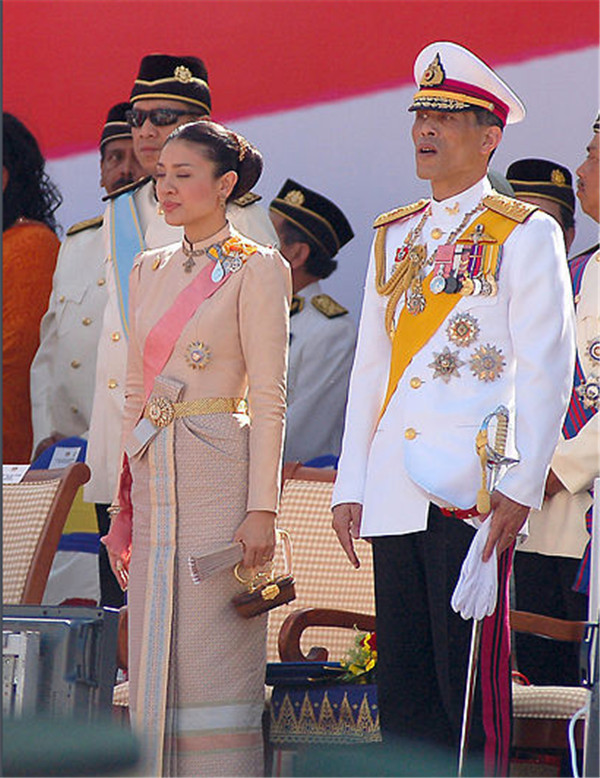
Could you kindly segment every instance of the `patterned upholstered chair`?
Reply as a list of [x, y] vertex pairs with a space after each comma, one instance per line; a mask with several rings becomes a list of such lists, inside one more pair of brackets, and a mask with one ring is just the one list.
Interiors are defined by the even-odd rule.
[[90, 479], [90, 470], [86, 464], [79, 462], [62, 469], [44, 470], [29, 470], [19, 484], [4, 484], [2, 497], [3, 511], [3, 602], [7, 604], [41, 604], [49, 573], [69, 510], [80, 486]]
[[[586, 704], [590, 692], [583, 686], [572, 687], [556, 686], [524, 685], [513, 683], [513, 749], [516, 759], [525, 754], [553, 756], [559, 766], [561, 757], [566, 757], [568, 746], [568, 724], [572, 716]], [[558, 619], [527, 612], [513, 610], [510, 614], [511, 627], [513, 631], [530, 633], [549, 639], [581, 643], [586, 623]], [[578, 748], [583, 748], [583, 722], [579, 721], [575, 729], [575, 741]]]
[[[284, 479], [278, 525], [290, 533], [293, 547], [293, 571], [296, 583], [296, 600], [271, 612], [269, 618], [267, 653], [269, 662], [285, 658], [281, 654], [282, 639], [285, 645], [285, 635], [280, 639], [280, 633], [285, 620], [291, 612], [307, 608], [324, 608], [370, 615], [375, 614], [372, 558], [370, 544], [360, 540], [357, 549], [362, 565], [357, 571], [350, 565], [331, 526], [332, 515], [330, 507], [335, 471], [307, 467], [289, 462], [284, 469]], [[302, 637], [301, 642], [307, 655], [310, 645], [326, 646], [330, 661], [337, 661], [345, 655], [353, 641], [350, 633], [327, 624], [318, 624]], [[310, 654], [311, 659], [322, 659], [323, 651]]]

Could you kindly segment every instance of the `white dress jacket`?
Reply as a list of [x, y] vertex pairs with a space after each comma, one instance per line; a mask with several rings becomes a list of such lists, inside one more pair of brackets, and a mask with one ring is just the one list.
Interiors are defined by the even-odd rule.
[[[507, 454], [519, 457], [519, 463], [503, 475], [498, 490], [519, 503], [540, 508], [547, 472], [568, 403], [573, 372], [575, 335], [573, 303], [562, 235], [556, 221], [538, 210], [523, 223], [516, 226], [505, 242], [496, 296], [462, 296], [445, 321], [408, 365], [384, 414], [379, 420], [388, 380], [392, 344], [383, 324], [387, 299], [376, 292], [373, 249], [368, 268], [355, 361], [351, 377], [343, 444], [333, 503], [354, 502], [363, 504], [362, 537], [402, 534], [426, 529], [429, 502], [466, 509], [474, 506], [481, 481], [481, 469], [475, 446], [476, 435], [484, 418], [501, 404], [509, 408], [510, 420]], [[491, 190], [487, 177], [458, 196], [441, 202], [431, 201], [431, 214], [424, 225], [419, 243], [426, 243], [428, 254], [448, 240], [450, 234]], [[386, 258], [388, 278], [398, 249], [422, 217], [422, 212], [391, 224], [387, 232]], [[470, 314], [478, 332], [469, 346], [459, 346], [449, 338], [448, 326], [456, 314]], [[457, 368], [446, 382], [435, 370], [435, 360], [448, 347]], [[485, 380], [476, 355], [493, 354], [498, 364], [494, 380]]]

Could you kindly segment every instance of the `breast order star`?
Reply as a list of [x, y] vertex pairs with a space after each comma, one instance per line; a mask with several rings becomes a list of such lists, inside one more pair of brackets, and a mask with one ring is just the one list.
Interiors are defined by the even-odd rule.
[[458, 368], [466, 364], [459, 357], [459, 350], [451, 351], [447, 345], [442, 351], [433, 353], [434, 359], [428, 366], [434, 369], [433, 379], [440, 378], [447, 384], [453, 376], [460, 377], [460, 373]]

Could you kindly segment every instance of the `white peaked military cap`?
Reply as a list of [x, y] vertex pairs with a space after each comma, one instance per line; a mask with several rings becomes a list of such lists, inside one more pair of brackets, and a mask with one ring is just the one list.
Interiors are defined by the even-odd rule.
[[460, 111], [475, 107], [484, 108], [498, 117], [504, 125], [517, 123], [525, 117], [525, 107], [519, 98], [493, 70], [469, 50], [453, 42], [443, 41], [429, 44], [417, 56], [414, 66], [414, 79], [419, 88], [408, 111], [425, 110], [450, 111]]

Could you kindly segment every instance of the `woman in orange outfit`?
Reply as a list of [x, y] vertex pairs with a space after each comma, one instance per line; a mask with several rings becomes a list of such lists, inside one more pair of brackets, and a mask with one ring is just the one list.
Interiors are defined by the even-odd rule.
[[31, 363], [39, 344], [40, 321], [47, 309], [56, 259], [60, 243], [56, 233], [57, 224], [53, 214], [63, 201], [58, 191], [45, 172], [45, 162], [34, 135], [15, 117], [4, 111], [3, 116], [3, 414], [3, 463], [25, 463], [30, 460], [32, 445], [32, 432], [29, 377]]

